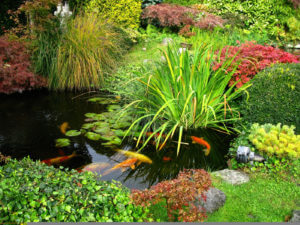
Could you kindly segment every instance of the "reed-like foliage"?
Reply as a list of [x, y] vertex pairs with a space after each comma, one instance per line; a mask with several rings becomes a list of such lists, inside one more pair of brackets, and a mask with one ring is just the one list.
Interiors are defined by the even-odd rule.
[[[230, 102], [239, 96], [249, 85], [245, 85], [237, 91], [234, 86], [228, 87], [228, 84], [234, 72], [226, 73], [226, 69], [231, 63], [233, 59], [228, 60], [222, 67], [213, 72], [212, 66], [216, 57], [218, 57], [213, 55], [215, 49], [208, 45], [202, 44], [196, 48], [192, 55], [187, 51], [180, 53], [177, 49], [169, 47], [166, 52], [163, 52], [167, 62], [158, 66], [154, 73], [148, 77], [139, 81], [145, 85], [145, 95], [138, 97], [141, 99], [129, 105], [129, 107], [135, 107], [134, 112], [140, 116], [137, 118], [127, 131], [129, 132], [137, 126], [142, 126], [139, 138], [138, 143], [148, 130], [154, 132], [144, 143], [141, 149], [145, 146], [150, 139], [156, 137], [156, 148], [160, 149], [168, 139], [178, 134], [178, 143], [177, 154], [179, 153], [182, 137], [185, 130], [200, 128], [212, 128], [229, 132], [230, 130], [225, 123], [239, 119], [239, 114], [236, 108], [231, 107]], [[165, 137], [163, 142], [163, 133]]]
[[57, 58], [57, 73], [50, 77], [50, 87], [54, 89], [87, 90], [96, 89], [102, 86], [104, 77], [111, 72], [116, 65], [121, 56], [122, 50], [121, 46], [122, 42], [122, 35], [112, 26], [104, 21], [99, 19], [96, 15], [91, 14], [79, 15], [68, 23], [66, 31], [58, 49]]

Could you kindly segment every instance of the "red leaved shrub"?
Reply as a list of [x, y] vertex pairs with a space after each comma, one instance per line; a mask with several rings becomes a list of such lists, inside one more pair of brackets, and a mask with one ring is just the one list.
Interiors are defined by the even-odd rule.
[[300, 4], [300, 0], [289, 0], [293, 5], [295, 9], [299, 8]]
[[156, 4], [158, 5], [153, 5], [146, 7], [143, 11], [142, 15], [142, 19], [146, 19], [148, 23], [159, 22], [159, 25], [163, 27], [177, 27], [179, 28], [187, 25], [191, 25], [203, 29], [212, 29], [217, 26], [222, 27], [224, 22], [221, 17], [201, 11], [197, 10], [198, 9], [178, 5], [168, 4]]
[[215, 64], [213, 69], [216, 70], [221, 67], [224, 62], [229, 58], [236, 56], [232, 64], [228, 67], [227, 71], [232, 71], [232, 69], [236, 67], [237, 64], [239, 64], [229, 84], [231, 87], [236, 81], [241, 80], [236, 84], [237, 88], [241, 87], [242, 85], [246, 83], [256, 75], [260, 71], [272, 64], [279, 63], [297, 63], [299, 62], [296, 56], [286, 52], [280, 49], [269, 46], [265, 46], [257, 44], [254, 42], [246, 42], [239, 46], [226, 46], [221, 50], [220, 61]]
[[45, 87], [47, 83], [45, 78], [34, 75], [29, 69], [31, 65], [29, 56], [26, 52], [24, 45], [16, 41], [9, 41], [4, 37], [0, 37], [0, 93], [10, 94], [16, 92], [21, 92], [25, 90], [30, 90], [34, 88], [38, 88]]
[[149, 203], [155, 204], [165, 199], [168, 215], [171, 221], [174, 221], [176, 217], [180, 221], [186, 222], [201, 221], [206, 217], [206, 213], [204, 208], [198, 205], [195, 205], [195, 201], [197, 200], [197, 196], [201, 196], [202, 199], [207, 200], [203, 193], [208, 190], [211, 186], [211, 181], [210, 176], [205, 170], [201, 169], [189, 169], [179, 173], [176, 179], [164, 181], [157, 184], [149, 189], [145, 189], [144, 191], [136, 190], [132, 190], [131, 198], [135, 204], [143, 206], [147, 206], [151, 204]]

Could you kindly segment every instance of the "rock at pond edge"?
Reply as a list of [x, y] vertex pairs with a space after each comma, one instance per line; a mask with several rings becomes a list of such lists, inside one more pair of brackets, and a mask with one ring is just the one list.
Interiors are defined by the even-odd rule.
[[198, 196], [196, 202], [195, 200], [195, 204], [197, 207], [201, 206], [205, 209], [207, 213], [212, 213], [216, 211], [224, 205], [226, 200], [226, 196], [225, 193], [220, 190], [216, 188], [211, 188], [203, 194], [206, 196], [206, 201], [203, 200], [201, 196]]
[[295, 223], [299, 223], [300, 221], [300, 210], [294, 210], [293, 213], [291, 220], [289, 222]]
[[211, 173], [214, 175], [221, 178], [222, 179], [226, 182], [231, 184], [233, 185], [237, 185], [248, 182], [249, 181], [249, 177], [246, 173], [234, 170], [225, 169], [223, 170], [218, 171]]

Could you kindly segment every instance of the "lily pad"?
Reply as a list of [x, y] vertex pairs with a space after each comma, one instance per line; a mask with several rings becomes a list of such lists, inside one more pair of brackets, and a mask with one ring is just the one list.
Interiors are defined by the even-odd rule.
[[99, 127], [95, 129], [94, 132], [99, 133], [104, 135], [105, 134], [109, 132], [110, 130], [110, 128], [108, 127]]
[[96, 114], [98, 115], [94, 116], [94, 119], [97, 120], [106, 120], [107, 118], [102, 114]]
[[115, 138], [110, 142], [116, 145], [121, 145], [122, 144], [122, 140], [119, 138], [117, 137]]
[[113, 127], [114, 128], [118, 129], [119, 128], [125, 128], [130, 126], [132, 124], [128, 122], [118, 122], [114, 124]]
[[96, 141], [100, 139], [101, 137], [101, 135], [91, 132], [87, 132], [85, 135], [88, 139]]
[[96, 125], [93, 123], [86, 123], [82, 125], [82, 128], [85, 129], [90, 129]]
[[99, 97], [96, 97], [88, 99], [89, 102], [99, 102], [105, 100], [104, 98]]
[[97, 126], [97, 128], [108, 127], [109, 127], [109, 123], [103, 122], [99, 122], [101, 121], [93, 123], [94, 126]]
[[69, 145], [70, 145], [70, 140], [66, 138], [59, 138], [61, 139], [56, 139], [56, 147], [65, 147]]
[[70, 130], [66, 132], [65, 135], [71, 137], [78, 136], [82, 133], [80, 131], [74, 130]]
[[85, 117], [92, 118], [96, 116], [98, 114], [94, 113], [87, 113], [86, 112]]
[[122, 130], [113, 130], [115, 135], [121, 137], [123, 137], [125, 134], [126, 133]]
[[113, 140], [114, 136], [106, 135], [102, 135], [104, 136], [100, 136], [100, 140], [101, 139], [105, 141], [109, 141]]
[[121, 109], [121, 106], [119, 105], [109, 105], [107, 108], [107, 109], [109, 112], [113, 112], [113, 111]]

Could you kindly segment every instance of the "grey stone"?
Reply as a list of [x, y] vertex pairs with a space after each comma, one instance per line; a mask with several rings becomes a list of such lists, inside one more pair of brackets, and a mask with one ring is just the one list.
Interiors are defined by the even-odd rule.
[[205, 209], [207, 213], [212, 213], [216, 211], [225, 204], [226, 199], [226, 195], [220, 190], [216, 188], [211, 188], [203, 194], [206, 196], [206, 201], [203, 200], [201, 196], [198, 196], [197, 200], [196, 200], [195, 204], [197, 207], [201, 206]]
[[300, 221], [300, 210], [294, 210], [293, 213], [291, 220], [288, 222], [299, 223]]
[[300, 44], [294, 45], [289, 44], [285, 47], [289, 48], [298, 49], [300, 49]]
[[173, 39], [171, 38], [164, 38], [162, 42], [162, 45], [167, 46], [168, 44], [173, 42]]
[[225, 169], [223, 170], [218, 171], [211, 173], [214, 175], [221, 178], [222, 179], [226, 182], [235, 185], [237, 185], [248, 182], [249, 181], [249, 177], [246, 173], [234, 170]]

